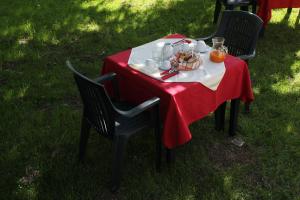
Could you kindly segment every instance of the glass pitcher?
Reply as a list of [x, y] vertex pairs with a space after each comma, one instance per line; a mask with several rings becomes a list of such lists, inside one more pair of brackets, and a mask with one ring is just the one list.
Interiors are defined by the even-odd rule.
[[228, 50], [227, 47], [224, 46], [225, 38], [223, 37], [214, 37], [213, 39], [212, 37], [213, 47], [211, 47], [215, 50], [219, 51], [219, 53], [222, 53], [227, 54]]
[[215, 37], [213, 38], [212, 39], [213, 45], [213, 49], [210, 53], [210, 60], [217, 63], [223, 62], [225, 59], [228, 51], [224, 44], [225, 39], [222, 37]]

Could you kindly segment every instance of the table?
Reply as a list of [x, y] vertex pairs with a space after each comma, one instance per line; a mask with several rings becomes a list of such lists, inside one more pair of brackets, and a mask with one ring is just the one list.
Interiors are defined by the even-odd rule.
[[258, 2], [259, 8], [257, 14], [264, 22], [264, 27], [267, 25], [271, 18], [271, 13], [272, 9], [279, 8], [300, 8], [300, 0], [259, 0]]
[[[159, 81], [145, 75], [129, 67], [127, 63], [131, 50], [129, 49], [105, 58], [102, 70], [102, 74], [114, 72], [118, 75], [118, 80], [120, 88], [120, 95], [122, 99], [136, 103], [140, 103], [155, 96], [161, 98], [160, 108], [161, 118], [163, 122], [163, 126], [162, 141], [165, 147], [171, 149], [184, 144], [191, 140], [192, 135], [189, 129], [190, 124], [206, 116], [210, 113], [216, 110], [218, 106], [231, 99], [240, 99], [246, 102], [251, 102], [254, 98], [251, 86], [251, 82], [247, 65], [244, 61], [229, 55], [225, 61], [226, 72], [217, 90], [213, 91], [198, 83], [193, 82], [189, 83], [168, 83]], [[184, 38], [184, 35], [174, 34], [167, 37], [170, 38]]]

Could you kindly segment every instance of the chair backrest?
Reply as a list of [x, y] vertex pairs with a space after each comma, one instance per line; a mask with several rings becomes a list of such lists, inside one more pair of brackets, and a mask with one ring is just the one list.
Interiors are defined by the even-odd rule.
[[218, 25], [216, 36], [221, 36], [225, 38], [225, 46], [227, 46], [229, 54], [236, 56], [251, 54], [255, 51], [257, 41], [262, 27], [263, 21], [256, 15], [249, 12], [243, 11], [231, 11], [227, 10], [223, 12], [223, 13]]
[[257, 2], [255, 1], [257, 0], [223, 0], [223, 3], [226, 5], [230, 4], [233, 5], [246, 4], [250, 5]]
[[98, 132], [104, 136], [111, 138], [113, 137], [115, 128], [115, 122], [114, 109], [105, 89], [104, 86], [93, 81], [76, 71], [73, 67], [69, 61], [66, 61], [67, 65], [72, 72], [73, 72], [74, 78], [78, 87], [84, 106], [83, 117], [85, 117], [88, 121]]

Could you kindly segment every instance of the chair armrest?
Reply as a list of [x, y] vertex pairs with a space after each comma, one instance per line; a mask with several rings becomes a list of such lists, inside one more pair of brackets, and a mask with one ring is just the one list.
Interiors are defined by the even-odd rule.
[[97, 79], [94, 79], [95, 82], [100, 83], [101, 83], [112, 80], [116, 78], [116, 73], [107, 73], [109, 74], [105, 74], [101, 76], [96, 78]]
[[114, 98], [118, 100], [120, 98], [118, 86], [118, 82], [116, 76], [118, 75], [115, 73], [107, 73], [109, 74], [105, 74], [93, 80], [96, 82], [102, 84], [107, 81], [112, 81], [112, 86], [113, 90]]
[[130, 110], [126, 111], [124, 111], [117, 109], [116, 110], [118, 113], [126, 117], [130, 118], [134, 117], [143, 112], [157, 105], [159, 105], [160, 99], [158, 97], [154, 97], [154, 98], [148, 100], [138, 105]]
[[236, 56], [239, 58], [243, 60], [249, 60], [254, 58], [256, 54], [255, 49], [252, 54], [244, 55]]

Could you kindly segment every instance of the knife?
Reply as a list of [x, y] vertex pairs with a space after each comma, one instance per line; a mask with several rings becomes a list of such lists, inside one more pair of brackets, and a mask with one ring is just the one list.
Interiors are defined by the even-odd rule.
[[174, 76], [178, 74], [180, 72], [176, 70], [177, 71], [174, 71], [170, 73], [168, 73], [168, 74], [161, 77], [162, 80], [165, 80]]
[[174, 68], [170, 68], [172, 69], [166, 70], [160, 73], [160, 75], [166, 75], [171, 73], [177, 70]]

